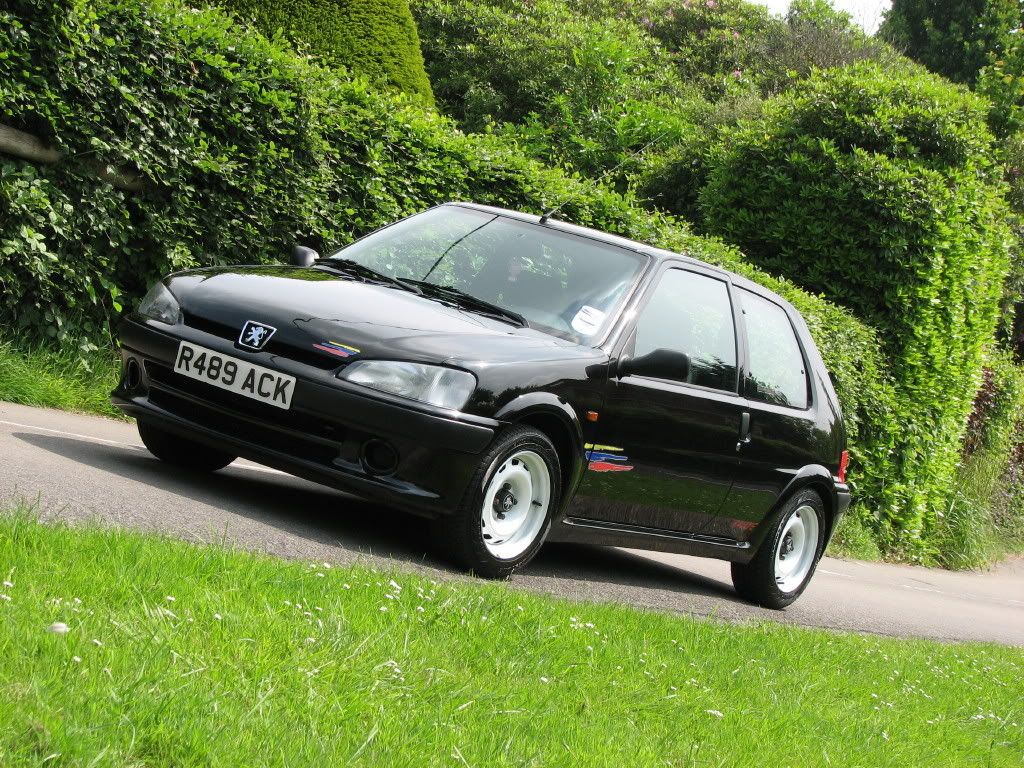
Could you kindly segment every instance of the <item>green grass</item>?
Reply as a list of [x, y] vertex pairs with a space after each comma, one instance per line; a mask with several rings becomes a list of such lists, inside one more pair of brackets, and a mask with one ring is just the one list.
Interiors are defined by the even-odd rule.
[[935, 541], [938, 552], [937, 560], [941, 566], [954, 569], [983, 568], [1008, 556], [1024, 551], [1024, 488], [1019, 480], [1013, 481], [1007, 474], [1007, 457], [1003, 451], [992, 451], [982, 448], [964, 460], [958, 469], [953, 492], [938, 524]]
[[[1024, 750], [1024, 651], [987, 645], [952, 645], [806, 630], [768, 623], [744, 627], [607, 605], [578, 604], [473, 581], [435, 582], [421, 576], [279, 559], [213, 546], [201, 546], [130, 532], [42, 525], [24, 508], [0, 515], [0, 578], [6, 579], [0, 612], [0, 765], [11, 766], [594, 766], [910, 766], [1020, 766]], [[46, 631], [56, 621], [69, 626], [66, 635]]]
[[83, 352], [77, 349], [61, 350], [38, 346], [27, 348], [0, 339], [0, 399], [23, 404], [94, 413], [108, 416], [121, 417], [121, 413], [110, 405], [108, 398], [118, 379], [120, 364], [116, 354], [109, 348]]
[[874, 536], [865, 519], [871, 512], [856, 502], [841, 521], [832, 540], [829, 545], [827, 553], [830, 556], [869, 561], [878, 561], [883, 559], [882, 555]]

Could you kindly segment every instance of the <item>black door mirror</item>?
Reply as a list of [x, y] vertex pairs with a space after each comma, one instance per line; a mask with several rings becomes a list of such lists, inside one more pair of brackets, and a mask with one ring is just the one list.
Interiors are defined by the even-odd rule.
[[685, 382], [689, 379], [690, 363], [689, 357], [684, 353], [664, 348], [658, 348], [644, 355], [623, 360], [619, 365], [619, 376], [634, 375]]
[[320, 256], [316, 250], [302, 245], [296, 245], [293, 249], [291, 259], [291, 263], [296, 266], [305, 267], [311, 266]]

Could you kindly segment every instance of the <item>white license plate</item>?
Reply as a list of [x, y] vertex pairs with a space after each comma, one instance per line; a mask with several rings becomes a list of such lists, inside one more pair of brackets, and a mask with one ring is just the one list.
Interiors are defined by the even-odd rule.
[[295, 385], [295, 378], [197, 345], [182, 341], [179, 345], [174, 368], [177, 373], [283, 409], [289, 409]]

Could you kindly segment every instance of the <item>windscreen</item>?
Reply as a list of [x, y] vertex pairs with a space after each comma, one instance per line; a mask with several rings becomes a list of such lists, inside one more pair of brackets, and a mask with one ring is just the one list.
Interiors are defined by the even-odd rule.
[[412, 217], [370, 235], [334, 254], [331, 258], [349, 260], [395, 278], [454, 289], [522, 316], [532, 328], [587, 345], [599, 338], [640, 273], [647, 257], [618, 247], [500, 215], [454, 206], [442, 206]]

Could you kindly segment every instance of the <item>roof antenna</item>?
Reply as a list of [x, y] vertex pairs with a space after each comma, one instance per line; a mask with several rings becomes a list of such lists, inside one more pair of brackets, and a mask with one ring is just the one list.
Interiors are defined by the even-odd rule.
[[[641, 154], [668, 135], [669, 131], [667, 130], [660, 134], [643, 146], [629, 154], [624, 158], [615, 166], [604, 171], [594, 182], [595, 186], [604, 181], [607, 177], [620, 169], [621, 167]], [[546, 224], [553, 215], [558, 212], [565, 206], [577, 198], [583, 192], [580, 190], [576, 194], [572, 195], [564, 200], [554, 208], [542, 214], [539, 220], [540, 225]]]

